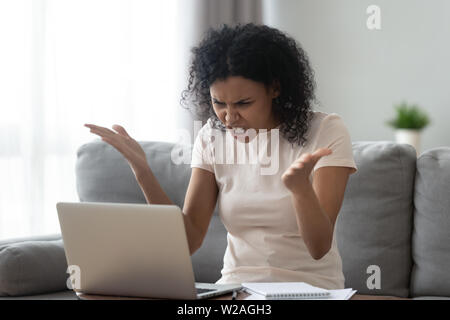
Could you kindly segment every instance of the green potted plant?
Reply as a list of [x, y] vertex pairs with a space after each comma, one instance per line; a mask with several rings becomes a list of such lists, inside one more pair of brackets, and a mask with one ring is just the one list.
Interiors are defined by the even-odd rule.
[[396, 117], [386, 122], [387, 124], [395, 129], [396, 143], [404, 143], [412, 145], [416, 149], [416, 153], [419, 154], [420, 150], [420, 135], [422, 130], [430, 123], [430, 119], [425, 112], [421, 111], [419, 107], [415, 104], [409, 104], [405, 101], [402, 102], [393, 106], [396, 111]]

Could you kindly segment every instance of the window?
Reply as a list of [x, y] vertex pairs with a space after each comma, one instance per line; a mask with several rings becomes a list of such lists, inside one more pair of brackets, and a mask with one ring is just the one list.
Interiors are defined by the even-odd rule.
[[176, 51], [177, 1], [86, 0], [0, 0], [0, 210], [0, 239], [60, 232], [56, 209], [56, 201], [80, 201], [76, 192], [75, 171], [76, 151], [80, 145], [98, 138], [82, 126], [85, 122], [110, 127], [116, 123], [124, 126], [132, 136], [139, 140], [175, 141], [175, 114], [178, 110], [180, 93], [176, 81]]

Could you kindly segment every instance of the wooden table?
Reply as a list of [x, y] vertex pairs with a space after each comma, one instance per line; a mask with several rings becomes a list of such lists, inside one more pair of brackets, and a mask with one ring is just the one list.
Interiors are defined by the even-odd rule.
[[[93, 295], [80, 293], [76, 292], [78, 298], [82, 300], [157, 300], [155, 299], [146, 298], [128, 297], [113, 296]], [[349, 300], [410, 300], [412, 299], [392, 296], [386, 296], [366, 295], [354, 294]], [[211, 298], [210, 300], [231, 300], [232, 293], [220, 296]], [[245, 292], [239, 292], [236, 300], [242, 300], [246, 298], [249, 294]]]

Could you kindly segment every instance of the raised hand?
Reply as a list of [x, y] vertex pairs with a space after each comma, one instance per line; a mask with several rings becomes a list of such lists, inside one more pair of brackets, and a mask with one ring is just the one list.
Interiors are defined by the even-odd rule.
[[101, 137], [101, 139], [111, 145], [121, 153], [125, 158], [128, 162], [136, 176], [140, 173], [148, 169], [148, 165], [145, 152], [144, 151], [137, 141], [132, 138], [122, 126], [116, 124], [111, 127], [116, 131], [111, 130], [107, 128], [91, 124], [86, 124], [83, 126], [90, 128], [90, 132], [91, 132]]
[[304, 187], [310, 185], [309, 177], [311, 172], [319, 159], [332, 153], [332, 150], [327, 148], [321, 148], [312, 153], [306, 153], [302, 155], [296, 160], [292, 163], [290, 167], [284, 172], [281, 178], [286, 187], [293, 193], [300, 192], [302, 191]]

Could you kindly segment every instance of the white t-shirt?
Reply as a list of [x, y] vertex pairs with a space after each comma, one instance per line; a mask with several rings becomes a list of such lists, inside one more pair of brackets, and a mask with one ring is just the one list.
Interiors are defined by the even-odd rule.
[[[270, 135], [259, 134], [248, 143], [237, 141], [229, 133], [212, 128], [211, 118], [200, 130], [193, 146], [191, 167], [197, 167], [213, 172], [219, 189], [218, 200], [219, 215], [227, 231], [227, 246], [223, 262], [222, 277], [216, 282], [221, 284], [251, 282], [286, 282], [293, 281], [304, 282], [327, 289], [344, 289], [344, 278], [341, 259], [338, 250], [334, 231], [331, 250], [318, 261], [312, 258], [299, 232], [295, 210], [290, 193], [281, 180], [282, 175], [292, 163], [304, 153], [311, 153], [322, 147], [330, 148], [333, 152], [319, 160], [313, 170], [326, 166], [342, 166], [355, 168], [352, 173], [357, 171], [353, 156], [351, 138], [340, 116], [334, 113], [329, 114], [315, 111], [306, 136], [308, 140], [304, 147], [291, 143], [283, 137], [281, 132], [272, 134], [275, 130], [270, 131]], [[313, 171], [310, 177], [312, 183]]]

